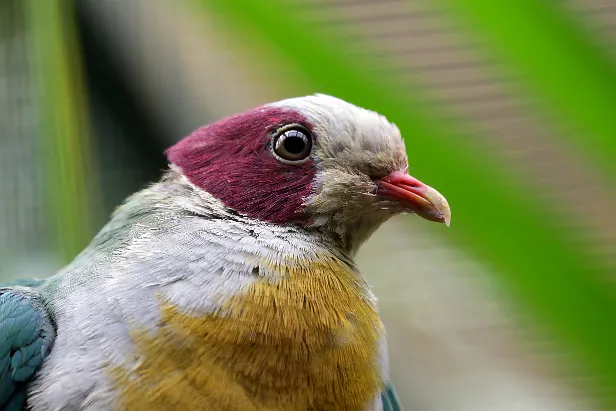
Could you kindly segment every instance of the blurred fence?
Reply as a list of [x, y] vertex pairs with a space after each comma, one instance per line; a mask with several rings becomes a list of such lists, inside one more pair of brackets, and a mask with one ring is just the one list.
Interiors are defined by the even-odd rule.
[[398, 125], [404, 134], [414, 175], [422, 176], [447, 196], [453, 211], [452, 227], [447, 231], [401, 216], [385, 226], [361, 251], [360, 264], [377, 290], [390, 337], [393, 379], [408, 410], [611, 410], [616, 408], [616, 300], [612, 278], [616, 265], [616, 79], [616, 4], [608, 0], [573, 0], [554, 2], [523, 0], [399, 0], [187, 1], [144, 0], [4, 1], [0, 23], [0, 276], [49, 275], [79, 251], [122, 199], [156, 177], [165, 164], [162, 150], [195, 128], [225, 115], [281, 98], [317, 92], [329, 93], [384, 114]]

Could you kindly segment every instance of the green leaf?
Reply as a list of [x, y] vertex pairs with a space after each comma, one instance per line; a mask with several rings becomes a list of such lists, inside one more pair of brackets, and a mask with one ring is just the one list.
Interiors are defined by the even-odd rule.
[[93, 220], [98, 205], [97, 192], [98, 181], [90, 150], [88, 119], [86, 103], [73, 17], [72, 2], [60, 0], [27, 0], [23, 2], [26, 13], [26, 21], [31, 40], [30, 49], [34, 54], [32, 76], [35, 80], [39, 97], [41, 156], [46, 172], [45, 176], [46, 196], [51, 207], [47, 219], [53, 225], [51, 242], [62, 262], [67, 263], [88, 244], [94, 233]]
[[521, 86], [544, 113], [550, 115], [554, 127], [563, 138], [569, 139], [588, 160], [597, 165], [612, 176], [616, 176], [616, 117], [613, 112], [616, 105], [616, 67], [613, 60], [608, 57], [607, 47], [600, 47], [598, 42], [592, 40], [592, 35], [579, 24], [582, 17], [567, 13], [562, 2], [529, 0], [439, 0], [448, 8], [451, 17], [469, 29], [466, 35], [477, 37], [488, 47], [490, 55], [502, 63], [503, 69], [515, 74]]
[[[251, 0], [222, 1], [202, 0], [201, 4], [218, 18], [227, 21], [237, 36], [248, 41], [256, 33], [286, 57], [289, 63], [302, 74], [301, 83], [307, 83], [316, 92], [331, 94], [356, 104], [382, 113], [399, 126], [406, 140], [413, 174], [436, 188], [447, 197], [453, 213], [452, 227], [448, 230], [441, 226], [442, 237], [453, 240], [492, 266], [499, 280], [531, 316], [551, 331], [555, 341], [576, 357], [571, 362], [579, 363], [591, 370], [599, 385], [613, 390], [616, 384], [616, 328], [613, 324], [616, 317], [616, 299], [613, 292], [602, 280], [608, 275], [583, 249], [570, 240], [581, 233], [563, 228], [562, 219], [551, 204], [542, 202], [523, 182], [517, 180], [478, 147], [473, 146], [474, 139], [464, 135], [462, 125], [443, 121], [438, 107], [425, 104], [418, 88], [410, 96], [408, 90], [401, 94], [399, 85], [392, 78], [376, 77], [368, 68], [371, 63], [356, 55], [352, 60], [345, 52], [350, 46], [334, 25], [322, 26], [304, 18], [298, 8], [290, 10], [288, 3], [281, 1], [256, 2]], [[587, 124], [597, 122], [592, 130], [603, 133], [603, 149], [607, 152], [611, 149], [607, 139], [609, 120], [587, 112]], [[602, 93], [602, 102], [610, 98], [606, 93]], [[614, 410], [616, 402], [607, 405]]]

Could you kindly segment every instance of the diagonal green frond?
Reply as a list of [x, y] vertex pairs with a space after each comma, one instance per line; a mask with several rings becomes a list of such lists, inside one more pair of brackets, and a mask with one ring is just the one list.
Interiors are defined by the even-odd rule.
[[39, 102], [41, 157], [45, 170], [46, 197], [50, 207], [47, 221], [52, 223], [51, 231], [53, 235], [50, 240], [62, 263], [68, 262], [87, 245], [94, 233], [94, 216], [98, 205], [96, 196], [98, 181], [90, 149], [88, 120], [85, 94], [83, 89], [81, 69], [79, 63], [79, 50], [74, 30], [72, 3], [60, 0], [25, 0], [24, 5], [31, 42], [30, 48], [34, 54], [33, 76], [39, 93]]
[[450, 12], [452, 18], [469, 28], [467, 35], [480, 38], [488, 47], [491, 55], [504, 64], [500, 67], [515, 73], [523, 89], [540, 105], [540, 109], [551, 117], [554, 126], [562, 136], [569, 139], [592, 162], [612, 175], [616, 176], [616, 117], [613, 112], [616, 105], [616, 62], [609, 58], [605, 47], [600, 47], [598, 41], [593, 41], [590, 33], [579, 25], [581, 17], [568, 14], [562, 2], [529, 0], [440, 0]]
[[337, 27], [315, 25], [296, 12], [289, 12], [288, 4], [281, 1], [254, 2], [250, 0], [221, 1], [201, 0], [208, 11], [218, 13], [217, 17], [228, 20], [239, 38], [257, 33], [286, 56], [290, 64], [300, 71], [314, 92], [328, 93], [384, 114], [398, 125], [406, 139], [413, 173], [446, 194], [453, 211], [452, 226], [448, 231], [441, 227], [444, 238], [452, 239], [491, 265], [499, 279], [530, 315], [550, 329], [557, 341], [591, 371], [603, 387], [616, 387], [616, 328], [612, 325], [616, 314], [616, 296], [601, 280], [605, 274], [596, 262], [581, 248], [569, 241], [573, 233], [557, 224], [559, 217], [550, 205], [535, 197], [522, 181], [515, 180], [480, 148], [471, 144], [471, 139], [456, 131], [464, 128], [456, 124], [443, 122], [437, 108], [422, 101], [419, 91], [413, 95], [401, 95], [394, 79], [374, 77], [368, 69], [368, 63], [357, 56], [352, 59], [344, 52], [350, 47], [336, 31]]

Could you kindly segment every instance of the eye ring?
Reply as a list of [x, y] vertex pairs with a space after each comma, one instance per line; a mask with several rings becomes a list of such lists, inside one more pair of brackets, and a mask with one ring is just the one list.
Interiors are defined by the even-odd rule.
[[298, 124], [292, 124], [283, 127], [277, 130], [273, 137], [271, 149], [273, 154], [277, 160], [286, 164], [299, 164], [309, 160], [313, 145], [311, 133], [304, 127]]

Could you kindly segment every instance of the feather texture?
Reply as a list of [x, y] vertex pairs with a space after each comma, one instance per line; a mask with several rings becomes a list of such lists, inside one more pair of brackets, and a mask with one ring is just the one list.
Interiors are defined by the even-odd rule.
[[[209, 398], [209, 405], [229, 404], [235, 388], [244, 393], [258, 391], [268, 399], [270, 407], [254, 408], [280, 410], [295, 394], [302, 404], [327, 403], [322, 409], [365, 410], [359, 403], [373, 403], [386, 375], [381, 369], [379, 344], [384, 334], [376, 312], [376, 300], [348, 254], [338, 248], [328, 236], [297, 227], [276, 225], [233, 214], [213, 197], [193, 186], [184, 176], [172, 171], [164, 180], [130, 198], [84, 252], [60, 274], [45, 282], [44, 291], [58, 327], [57, 345], [45, 363], [35, 384], [31, 400], [35, 410], [96, 407], [108, 409], [123, 403], [130, 409], [156, 408], [152, 400], [159, 399], [161, 407], [169, 401], [178, 409], [192, 399]], [[296, 384], [301, 381], [309, 385], [279, 398], [272, 394], [279, 383]], [[206, 390], [196, 395], [194, 390], [206, 381], [222, 384], [227, 391]], [[314, 376], [327, 377], [321, 384], [305, 373], [307, 356], [314, 360]], [[276, 367], [298, 375], [282, 373], [276, 378]], [[348, 374], [353, 380], [337, 378]], [[345, 395], [356, 393], [355, 401]]]
[[[262, 266], [280, 274], [275, 280], [262, 277], [239, 296], [223, 301], [219, 313], [200, 316], [182, 314], [173, 306], [165, 305], [161, 326], [157, 334], [137, 333], [134, 337], [142, 360], [137, 371], [125, 370], [118, 384], [123, 404], [130, 410], [201, 409], [215, 409], [232, 411], [271, 410], [302, 411], [313, 409], [326, 411], [361, 410], [377, 395], [383, 383], [378, 361], [379, 338], [382, 334], [382, 326], [367, 286], [350, 267], [330, 254], [313, 261], [287, 260], [272, 267]], [[155, 400], [144, 401], [145, 396]]]
[[[39, 368], [50, 351], [55, 337], [55, 332], [38, 293], [35, 289], [18, 286], [0, 288], [0, 409], [7, 411], [15, 411], [20, 410], [24, 407], [26, 398], [26, 386]], [[40, 284], [39, 280], [20, 281], [21, 284], [36, 285]]]

